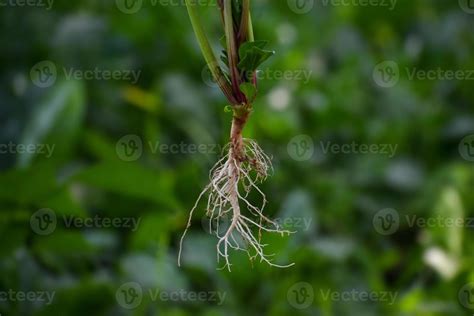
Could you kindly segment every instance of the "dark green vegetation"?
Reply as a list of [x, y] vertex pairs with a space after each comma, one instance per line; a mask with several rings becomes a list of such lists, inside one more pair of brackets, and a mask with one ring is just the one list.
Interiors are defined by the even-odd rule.
[[[261, 187], [269, 202], [264, 212], [296, 233], [286, 238], [263, 233], [262, 239], [278, 263], [296, 262], [294, 267], [279, 270], [249, 259], [244, 252], [232, 254], [232, 272], [217, 271], [215, 239], [209, 232], [203, 209], [198, 210], [185, 243], [182, 268], [177, 268], [177, 250], [190, 208], [208, 180], [208, 170], [219, 158], [220, 148], [228, 142], [231, 113], [223, 111], [228, 102], [208, 74], [182, 1], [126, 1], [55, 2], [51, 8], [7, 6], [0, 7], [0, 152], [0, 314], [5, 315], [429, 315], [472, 315], [474, 311], [474, 269], [474, 162], [470, 161], [471, 139], [461, 142], [464, 137], [474, 134], [474, 79], [474, 15], [457, 1], [399, 0], [391, 11], [387, 6], [335, 5], [341, 2], [315, 1], [313, 9], [303, 15], [293, 1], [251, 1], [255, 38], [268, 40], [266, 49], [277, 52], [260, 67], [259, 92], [243, 136], [255, 139], [273, 159], [274, 173]], [[216, 53], [221, 47], [222, 26], [216, 5], [199, 9]]]

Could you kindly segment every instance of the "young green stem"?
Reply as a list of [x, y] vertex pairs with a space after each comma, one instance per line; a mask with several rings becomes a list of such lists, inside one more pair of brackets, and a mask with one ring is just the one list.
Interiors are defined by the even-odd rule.
[[241, 105], [235, 107], [234, 110], [231, 131], [230, 135], [231, 149], [235, 158], [238, 162], [242, 162], [245, 159], [243, 151], [243, 130], [247, 122], [251, 112], [251, 105]]
[[249, 9], [248, 18], [248, 41], [253, 42], [254, 40], [254, 35], [252, 21], [251, 15]]
[[[239, 32], [238, 35], [238, 39], [240, 44], [245, 42], [249, 37], [250, 29], [251, 31], [250, 16], [250, 0], [243, 0], [242, 5], [242, 15]], [[253, 35], [253, 29], [252, 31], [252, 37]]]
[[239, 72], [237, 67], [238, 59], [238, 49], [235, 36], [234, 28], [234, 24], [232, 10], [232, 0], [224, 0], [224, 19], [227, 50], [229, 64], [229, 68], [231, 77], [232, 86], [237, 97], [238, 101], [242, 102], [244, 98], [243, 94], [240, 90], [240, 77]]
[[229, 101], [233, 104], [238, 103], [232, 92], [233, 90], [220, 67], [208, 40], [200, 21], [196, 8], [197, 5], [196, 0], [186, 0], [186, 4], [191, 23], [203, 54], [207, 64], [210, 70], [212, 75], [223, 92]]
[[[250, 11], [250, 0], [243, 0], [242, 5], [242, 15], [240, 27], [238, 35], [239, 41], [239, 45], [247, 41], [252, 42], [254, 41], [254, 36], [251, 16]], [[253, 73], [247, 79], [257, 87], [257, 83], [255, 73]]]
[[[247, 38], [249, 42], [254, 42], [254, 34], [252, 20], [250, 11], [250, 7], [248, 7], [248, 25], [247, 34]], [[251, 81], [257, 89], [257, 80], [254, 72], [251, 77]], [[245, 12], [244, 13], [245, 15]]]

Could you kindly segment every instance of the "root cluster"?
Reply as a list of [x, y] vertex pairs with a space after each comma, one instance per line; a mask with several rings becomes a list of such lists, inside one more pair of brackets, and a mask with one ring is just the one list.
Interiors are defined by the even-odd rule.
[[[263, 211], [267, 202], [265, 195], [257, 185], [267, 178], [272, 169], [271, 160], [254, 140], [241, 138], [237, 141], [232, 142], [223, 150], [227, 153], [215, 165], [210, 172], [210, 182], [201, 193], [190, 213], [188, 223], [180, 242], [178, 262], [180, 264], [183, 240], [188, 229], [190, 228], [193, 214], [201, 200], [207, 195], [206, 215], [209, 219], [209, 231], [217, 237], [217, 261], [224, 260], [223, 269], [231, 270], [231, 264], [229, 258], [229, 248], [246, 252], [251, 261], [257, 259], [272, 266], [284, 268], [294, 265], [279, 265], [272, 262], [273, 254], [266, 254], [263, 249], [268, 245], [260, 243], [262, 231], [284, 235], [292, 232], [283, 229], [274, 221], [264, 215]], [[247, 198], [253, 190], [261, 197], [261, 205], [254, 205]], [[230, 218], [227, 225], [219, 224]], [[258, 235], [254, 231], [258, 229]]]

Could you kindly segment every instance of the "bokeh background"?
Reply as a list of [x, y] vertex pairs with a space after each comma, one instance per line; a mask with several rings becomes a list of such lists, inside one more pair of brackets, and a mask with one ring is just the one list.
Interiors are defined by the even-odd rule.
[[[295, 267], [279, 269], [248, 260], [246, 254], [232, 254], [232, 272], [217, 270], [223, 264], [216, 262], [215, 238], [206, 232], [203, 205], [197, 211], [185, 242], [182, 268], [177, 267], [178, 244], [190, 210], [208, 179], [208, 171], [217, 160], [229, 134], [231, 115], [225, 111], [226, 101], [208, 75], [182, 0], [136, 0], [30, 1], [1, 1], [0, 16], [0, 241], [0, 315], [449, 315], [473, 315], [474, 307], [474, 2], [467, 0], [359, 0], [251, 1], [256, 38], [266, 40], [277, 53], [261, 67], [259, 93], [245, 136], [255, 139], [273, 159], [274, 175], [261, 186], [269, 201], [266, 213], [296, 233], [288, 237], [263, 235], [276, 263], [295, 263]], [[223, 32], [214, 2], [204, 2], [199, 11], [217, 53]]]

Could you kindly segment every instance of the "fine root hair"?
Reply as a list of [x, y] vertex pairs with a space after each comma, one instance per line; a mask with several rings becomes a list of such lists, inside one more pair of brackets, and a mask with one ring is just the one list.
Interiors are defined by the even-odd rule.
[[[223, 261], [223, 269], [227, 268], [230, 272], [232, 265], [229, 258], [229, 249], [243, 251], [247, 253], [251, 261], [259, 260], [275, 267], [285, 268], [295, 264], [281, 265], [276, 264], [272, 261], [275, 254], [266, 254], [264, 250], [267, 245], [261, 242], [262, 232], [276, 233], [284, 236], [294, 232], [283, 229], [274, 221], [265, 216], [263, 211], [267, 203], [266, 197], [258, 185], [264, 181], [273, 170], [271, 160], [254, 140], [243, 138], [239, 149], [229, 143], [224, 149], [225, 155], [214, 165], [209, 174], [210, 182], [200, 194], [190, 213], [187, 226], [181, 238], [178, 258], [178, 262], [180, 266], [183, 243], [186, 234], [191, 225], [193, 215], [201, 200], [207, 195], [206, 215], [209, 219], [209, 231], [218, 238], [216, 247], [217, 251], [217, 262]], [[260, 205], [251, 204], [248, 197], [252, 190], [256, 192], [261, 201]]]

